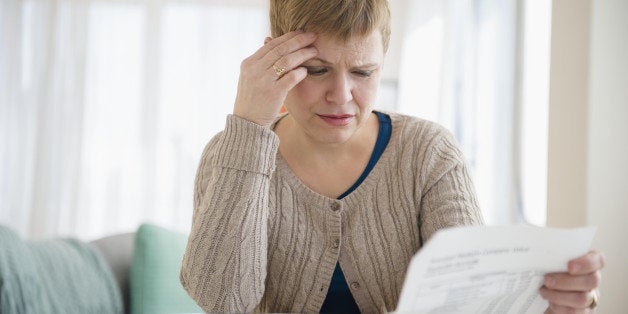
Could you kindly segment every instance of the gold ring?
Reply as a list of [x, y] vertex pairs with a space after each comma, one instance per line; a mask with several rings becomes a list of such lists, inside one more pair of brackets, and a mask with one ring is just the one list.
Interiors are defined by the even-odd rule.
[[598, 303], [598, 297], [596, 292], [594, 290], [593, 292], [593, 296], [591, 302], [588, 307], [590, 309], [595, 309], [597, 307]]
[[275, 64], [273, 64], [273, 68], [275, 72], [276, 76], [277, 74], [278, 78], [280, 78], [286, 73], [286, 69], [284, 68], [280, 68]]

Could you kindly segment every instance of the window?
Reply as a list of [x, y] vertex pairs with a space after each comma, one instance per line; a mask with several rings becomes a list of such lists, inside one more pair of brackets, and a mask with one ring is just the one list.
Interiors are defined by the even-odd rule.
[[402, 47], [398, 78], [399, 82], [397, 111], [439, 122], [453, 132], [467, 158], [476, 187], [480, 205], [488, 224], [529, 223], [543, 225], [545, 221], [546, 201], [547, 110], [548, 94], [550, 2], [534, 0], [481, 1], [468, 0], [464, 1], [408, 1], [402, 11], [405, 16], [405, 24], [399, 29], [393, 30], [393, 34], [401, 34]]
[[[191, 221], [193, 180], [200, 155], [208, 139], [224, 127], [225, 116], [232, 111], [241, 60], [256, 51], [268, 34], [268, 14], [265, 0], [153, 1], [146, 0], [80, 1], [5, 0], [0, 2], [0, 176], [0, 220], [32, 237], [65, 234], [89, 238], [111, 233], [133, 230], [140, 222], [149, 221], [180, 230], [188, 229]], [[393, 110], [440, 122], [454, 133], [467, 157], [484, 214], [490, 224], [524, 222], [544, 225], [545, 207], [547, 136], [547, 91], [550, 3], [540, 0], [515, 1], [459, 0], [392, 0], [393, 31], [377, 107], [386, 110]]]

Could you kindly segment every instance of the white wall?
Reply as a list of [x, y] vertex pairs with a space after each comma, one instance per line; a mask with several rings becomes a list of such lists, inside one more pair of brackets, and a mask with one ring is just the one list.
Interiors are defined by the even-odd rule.
[[608, 263], [603, 275], [603, 281], [600, 313], [626, 313], [628, 289], [628, 197], [628, 0], [592, 0], [589, 101], [588, 159], [587, 206], [587, 223], [598, 226], [595, 247], [605, 252]]
[[550, 58], [550, 75], [548, 129], [548, 180], [547, 207], [548, 213], [547, 222], [548, 226], [564, 227], [581, 226], [586, 223], [586, 175], [588, 84], [590, 5], [589, 0], [554, 0], [552, 10]]
[[550, 76], [550, 102], [548, 168], [548, 225], [563, 227], [590, 225], [598, 227], [594, 248], [603, 251], [607, 258], [607, 265], [603, 272], [599, 313], [625, 313], [628, 287], [628, 247], [625, 243], [628, 239], [628, 130], [628, 17], [628, 0], [553, 0], [552, 45]]

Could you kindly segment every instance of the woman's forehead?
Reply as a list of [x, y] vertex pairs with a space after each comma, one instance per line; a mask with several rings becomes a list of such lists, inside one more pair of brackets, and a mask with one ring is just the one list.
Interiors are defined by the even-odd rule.
[[350, 59], [357, 63], [380, 63], [383, 58], [383, 50], [381, 34], [374, 32], [369, 35], [352, 37], [345, 41], [339, 40], [328, 35], [323, 34], [319, 35], [318, 39], [311, 45], [318, 49], [317, 59], [324, 63], [332, 63], [345, 62]]

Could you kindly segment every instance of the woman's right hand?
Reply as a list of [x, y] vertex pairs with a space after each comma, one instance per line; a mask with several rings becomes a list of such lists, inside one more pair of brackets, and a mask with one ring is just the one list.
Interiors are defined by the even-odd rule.
[[[316, 56], [317, 52], [316, 48], [310, 46], [316, 39], [316, 34], [294, 31], [274, 39], [266, 38], [264, 46], [242, 62], [237, 94], [234, 109], [234, 115], [266, 127], [270, 126], [275, 119], [289, 91], [307, 76], [307, 70], [299, 65]], [[286, 69], [278, 74], [280, 69]]]

